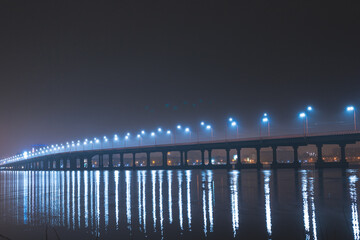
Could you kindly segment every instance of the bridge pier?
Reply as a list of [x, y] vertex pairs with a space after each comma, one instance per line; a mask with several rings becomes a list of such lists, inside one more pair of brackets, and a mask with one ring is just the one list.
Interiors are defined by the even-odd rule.
[[231, 167], [230, 162], [230, 149], [226, 149], [226, 164], [229, 169]]
[[185, 160], [184, 158], [184, 164], [187, 169], [188, 165], [188, 151], [184, 151], [184, 156]]
[[84, 170], [84, 157], [80, 157], [80, 164], [79, 162], [80, 166], [80, 169], [83, 170]]
[[136, 157], [135, 153], [132, 153], [132, 167], [135, 171], [136, 167]]
[[151, 168], [150, 161], [150, 152], [146, 152], [146, 158], [147, 156], [146, 165], [147, 169], [150, 169]]
[[205, 166], [205, 155], [204, 157], [205, 153], [205, 151], [203, 148], [201, 151], [201, 158], [202, 168], [206, 167]]
[[257, 147], [256, 150], [256, 155], [257, 159], [256, 162], [256, 166], [258, 169], [262, 168], [262, 165], [260, 159], [260, 155], [261, 147]]
[[273, 160], [271, 166], [271, 168], [277, 168], [277, 146], [272, 146]]
[[237, 148], [236, 151], [237, 149], [237, 159], [236, 168], [239, 169], [242, 167], [241, 156], [241, 148]]
[[69, 159], [70, 163], [70, 169], [72, 170], [76, 170], [77, 168], [77, 158], [75, 157], [73, 158], [71, 158]]
[[88, 167], [87, 165], [88, 170], [92, 170], [93, 168], [92, 160], [92, 156], [89, 156], [87, 159], [88, 163]]
[[162, 152], [163, 158], [163, 168], [166, 169], [168, 168], [167, 159], [167, 152]]
[[323, 145], [322, 144], [318, 144], [316, 145], [317, 149], [317, 155], [318, 155], [316, 163], [315, 162], [315, 167], [318, 168], [322, 168], [324, 165], [324, 163], [322, 155], [322, 147]]
[[212, 166], [213, 165], [212, 162], [212, 153], [211, 155], [212, 151], [211, 149], [208, 149], [208, 160], [209, 158], [208, 162], [208, 166]]
[[56, 170], [60, 170], [60, 159], [56, 159], [55, 162], [55, 168]]
[[349, 164], [348, 163], [346, 160], [346, 143], [342, 143], [344, 144], [339, 144], [341, 151], [341, 156], [340, 163], [342, 167], [348, 167]]
[[120, 169], [124, 169], [124, 154], [122, 151], [120, 154]]
[[183, 167], [183, 156], [184, 152], [182, 151], [180, 151], [180, 166]]
[[298, 147], [300, 147], [296, 145], [294, 146], [293, 147], [294, 157], [293, 161], [294, 160], [293, 162], [294, 168], [298, 168], [302, 166], [301, 165], [299, 162], [298, 157]]
[[112, 159], [113, 155], [114, 154], [109, 154], [109, 158], [108, 169], [111, 169], [109, 170], [113, 169], [113, 160], [112, 162], [113, 158]]

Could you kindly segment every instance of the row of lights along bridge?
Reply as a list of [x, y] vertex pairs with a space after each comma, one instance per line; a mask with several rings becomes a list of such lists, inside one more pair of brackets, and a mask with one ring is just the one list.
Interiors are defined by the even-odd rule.
[[[105, 135], [102, 141], [96, 137], [92, 140], [85, 139], [82, 145], [79, 139], [76, 143], [73, 141], [66, 143], [66, 147], [62, 144], [58, 144], [44, 147], [30, 151], [26, 151], [22, 154], [17, 155], [12, 157], [0, 160], [0, 162], [5, 162], [16, 161], [21, 159], [34, 157], [42, 155], [46, 155], [61, 152], [67, 152], [83, 150], [88, 146], [91, 145], [91, 149], [95, 149], [97, 144], [101, 148], [103, 147], [103, 143], [109, 142], [109, 140]], [[150, 132], [150, 138], [151, 136], [154, 140], [153, 144], [157, 145], [157, 137], [164, 132], [169, 137], [172, 144], [176, 142], [176, 134], [169, 130], [164, 131], [162, 128], [158, 128], [157, 131]], [[299, 116], [303, 121], [304, 135], [307, 135], [309, 131], [308, 114], [313, 111], [313, 107], [308, 106], [305, 111], [300, 113]], [[268, 114], [264, 113], [261, 119], [261, 124], [266, 124], [267, 130], [267, 136], [270, 136], [270, 118]], [[236, 128], [236, 137], [239, 138], [239, 126], [236, 120], [231, 117], [227, 120], [231, 128]], [[180, 132], [183, 130], [184, 133], [189, 135], [190, 142], [192, 138], [192, 132], [190, 127], [183, 127], [180, 125], [176, 125], [176, 130]], [[214, 140], [214, 136], [213, 127], [203, 121], [200, 124], [201, 127], [210, 132], [211, 140]], [[345, 108], [347, 112], [353, 112], [353, 118], [354, 130], [357, 131], [356, 122], [356, 112], [354, 106], [349, 106]], [[138, 145], [141, 146], [142, 145], [142, 141], [146, 134], [145, 129], [135, 136], [138, 140]], [[111, 144], [112, 149], [115, 143], [120, 143], [120, 138], [116, 133]], [[131, 135], [129, 132], [125, 135], [124, 140], [123, 147], [126, 147]], [[197, 141], [199, 141], [199, 127], [195, 130], [197, 131]], [[261, 131], [260, 134], [261, 137]]]

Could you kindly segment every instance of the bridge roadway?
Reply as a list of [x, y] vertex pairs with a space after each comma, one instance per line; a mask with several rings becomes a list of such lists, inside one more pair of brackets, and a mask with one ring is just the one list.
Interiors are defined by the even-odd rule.
[[[184, 169], [203, 168], [207, 169], [226, 168], [235, 168], [239, 169], [246, 168], [262, 168], [260, 157], [260, 149], [271, 147], [273, 151], [273, 160], [270, 168], [299, 168], [301, 165], [298, 160], [298, 150], [299, 146], [315, 145], [317, 149], [317, 160], [315, 164], [316, 168], [339, 167], [348, 167], [348, 163], [346, 160], [346, 144], [354, 144], [360, 140], [360, 132], [344, 132], [342, 133], [334, 133], [305, 135], [296, 135], [276, 137], [270, 137], [239, 139], [224, 140], [204, 142], [180, 143], [174, 144], [150, 145], [133, 147], [128, 147], [104, 149], [98, 149], [60, 153], [44, 156], [40, 156], [16, 162], [9, 163], [1, 165], [1, 169], [26, 170], [70, 170], [115, 169]], [[241, 156], [241, 148], [251, 148], [256, 149], [256, 163], [252, 164], [245, 164], [238, 160], [235, 165], [230, 163], [230, 149], [236, 149], [237, 156]], [[340, 146], [341, 152], [341, 157], [339, 162], [324, 162], [322, 152], [322, 147], [326, 144], [336, 144]], [[281, 146], [292, 147], [294, 155], [294, 161], [291, 163], [278, 163], [276, 148]], [[226, 164], [216, 165], [210, 161], [205, 165], [205, 151], [209, 160], [212, 159], [211, 154], [214, 149], [222, 149], [226, 150]], [[190, 150], [201, 150], [201, 163], [198, 165], [188, 165], [187, 155]], [[167, 161], [167, 152], [180, 152], [180, 164], [173, 166], [168, 166]], [[151, 161], [150, 154], [157, 152], [162, 154], [162, 166], [151, 166]], [[136, 166], [135, 162], [137, 153], [146, 153], [146, 166]], [[124, 154], [132, 154], [132, 167], [124, 166]], [[93, 161], [93, 156], [98, 156], [98, 167], [93, 167], [93, 164], [89, 164], [85, 167], [84, 161]], [[119, 166], [113, 166], [113, 157], [115, 153], [120, 157]], [[103, 161], [104, 157], [108, 160], [108, 166], [104, 167]], [[61, 169], [60, 160], [64, 161]]]

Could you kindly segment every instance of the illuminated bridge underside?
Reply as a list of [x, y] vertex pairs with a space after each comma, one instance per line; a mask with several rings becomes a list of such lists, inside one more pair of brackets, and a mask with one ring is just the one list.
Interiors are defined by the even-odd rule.
[[[8, 163], [1, 166], [2, 169], [29, 170], [68, 170], [115, 169], [179, 169], [202, 168], [212, 169], [213, 168], [262, 168], [260, 157], [260, 149], [271, 147], [273, 154], [272, 168], [297, 168], [301, 166], [298, 159], [298, 147], [310, 145], [315, 145], [317, 149], [317, 159], [315, 166], [319, 168], [326, 167], [347, 167], [345, 149], [347, 144], [354, 144], [360, 140], [360, 133], [340, 133], [336, 134], [303, 136], [279, 137], [220, 141], [162, 145], [106, 149], [101, 149], [61, 153], [45, 156], [41, 156], [21, 161]], [[256, 162], [252, 164], [245, 164], [238, 160], [232, 163], [230, 153], [231, 149], [236, 150], [237, 156], [241, 156], [241, 148], [252, 148], [256, 149]], [[340, 146], [341, 152], [340, 162], [324, 162], [322, 154], [322, 147], [326, 144], [336, 144]], [[294, 154], [294, 161], [291, 163], [277, 163], [277, 147], [292, 147]], [[226, 158], [223, 164], [213, 164], [212, 157], [212, 151], [220, 149], [225, 150], [226, 154]], [[189, 164], [188, 157], [189, 151], [200, 151], [200, 159], [195, 165]], [[177, 152], [179, 156], [178, 165], [168, 164], [168, 152]], [[155, 164], [151, 158], [154, 153], [160, 154], [160, 164]], [[136, 155], [143, 154], [145, 164], [137, 164]], [[132, 163], [130, 166], [124, 165], [124, 155], [129, 156]], [[119, 156], [119, 164], [114, 164], [114, 156]], [[95, 169], [92, 158], [97, 157], [97, 164]], [[104, 158], [107, 162], [107, 167], [104, 166]], [[207, 163], [204, 159], [210, 159]]]

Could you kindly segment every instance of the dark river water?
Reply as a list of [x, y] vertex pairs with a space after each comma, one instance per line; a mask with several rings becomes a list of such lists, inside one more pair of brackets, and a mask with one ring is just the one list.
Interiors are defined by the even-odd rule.
[[114, 171], [0, 171], [0, 234], [10, 239], [233, 239], [360, 239], [358, 212], [359, 169], [299, 170], [250, 170], [188, 170]]

